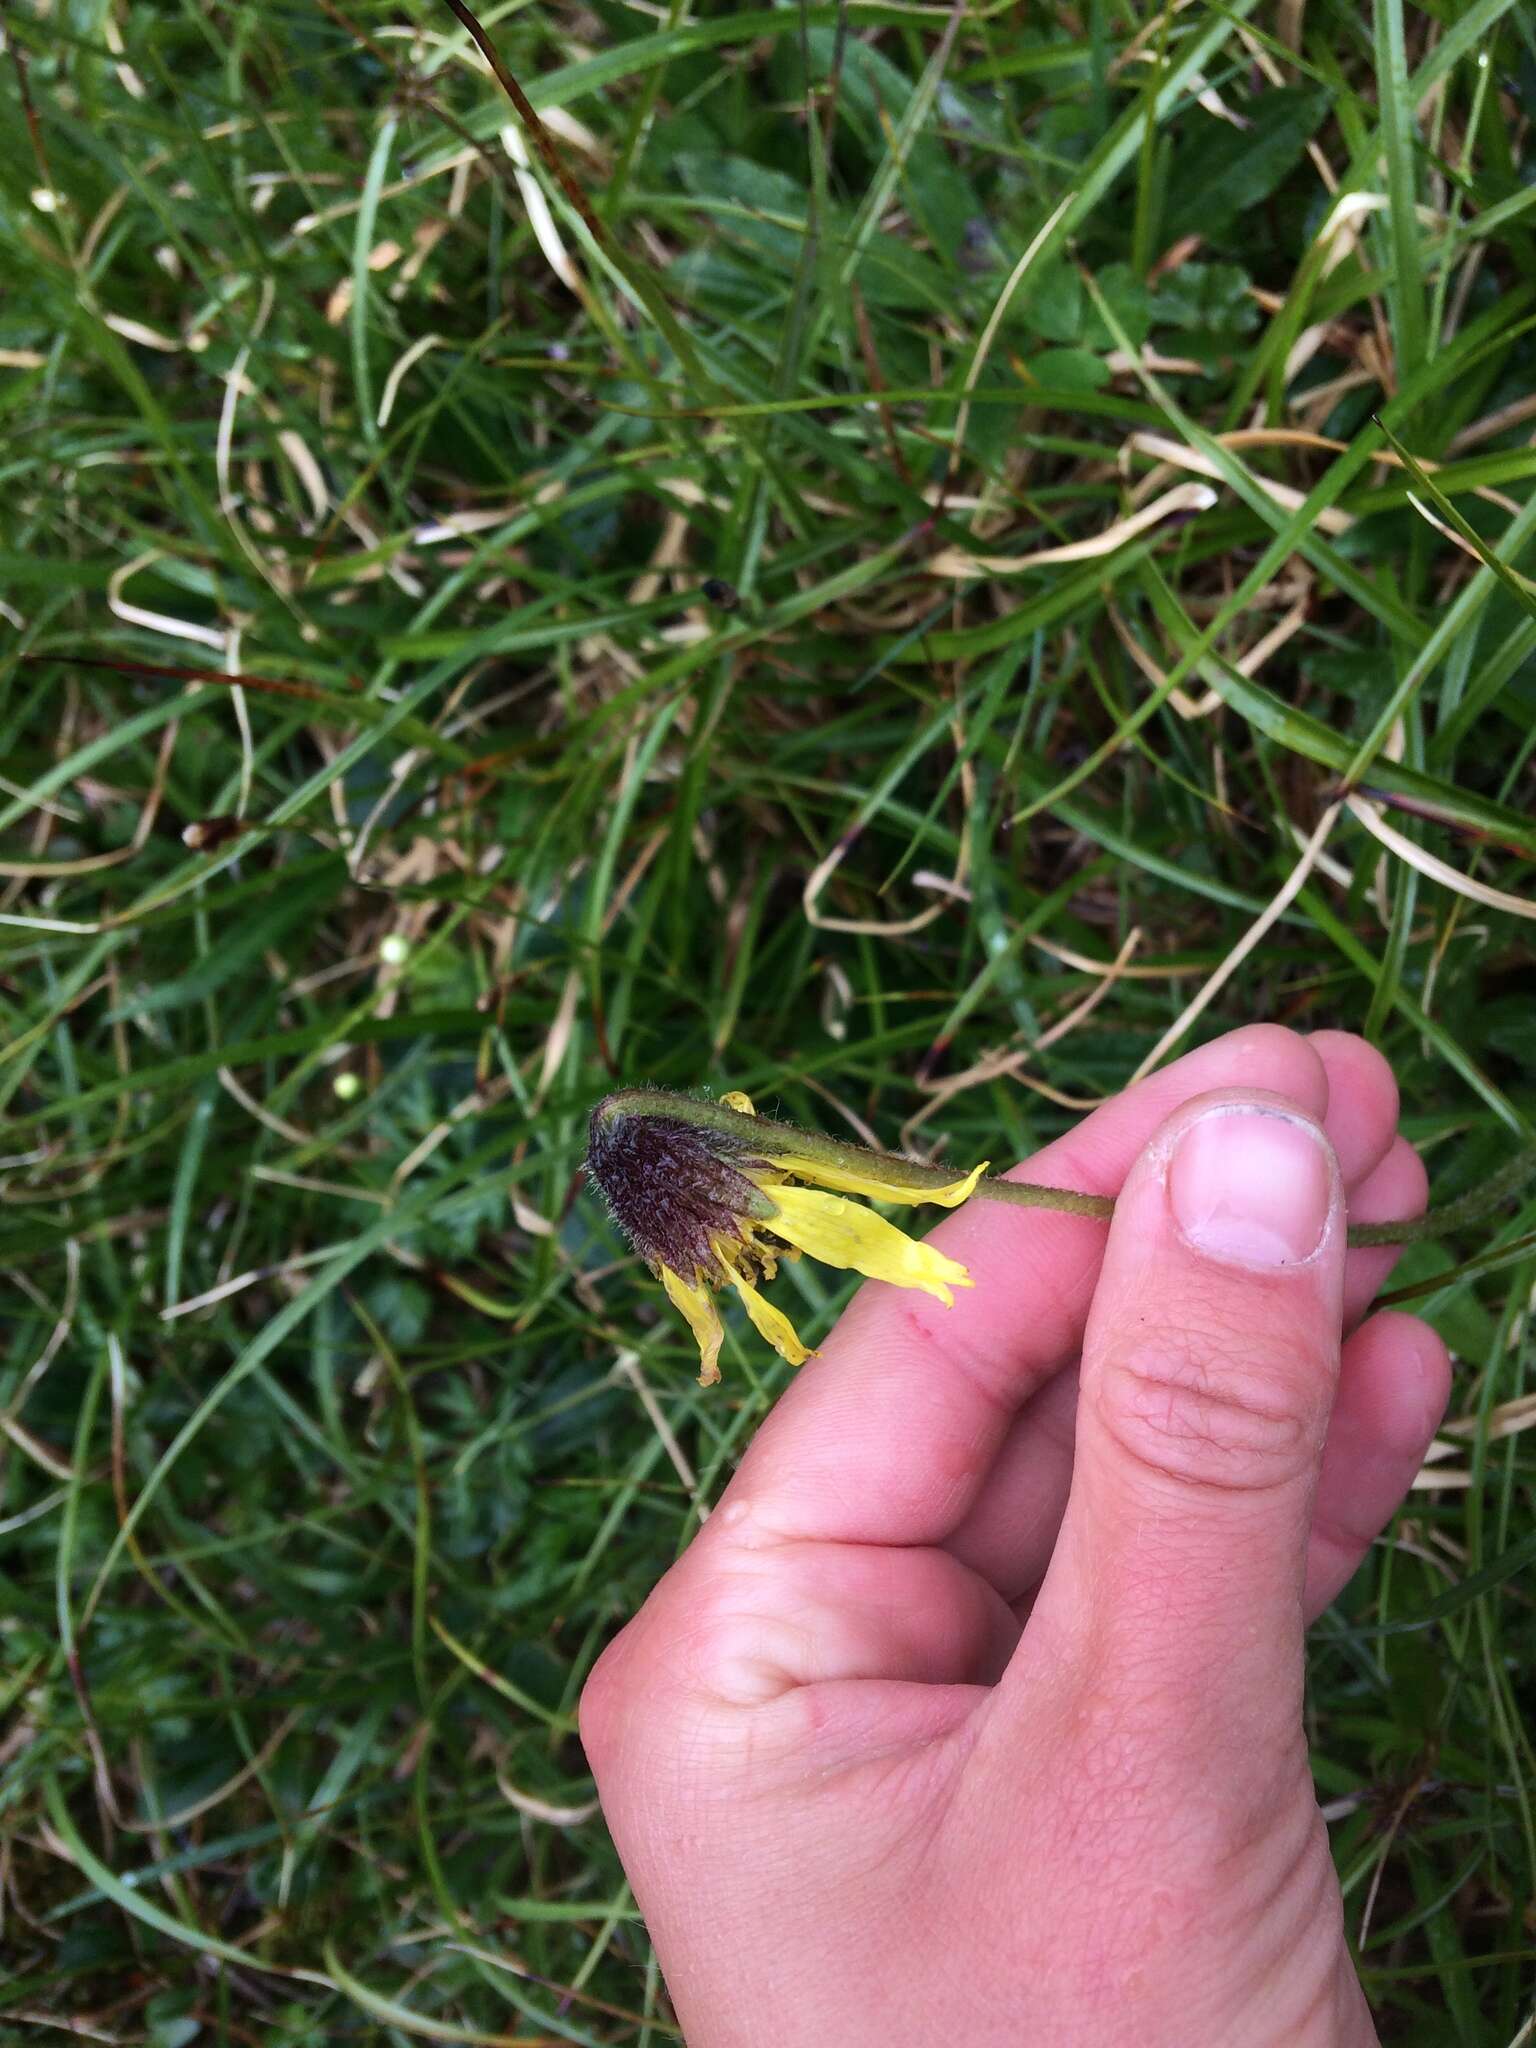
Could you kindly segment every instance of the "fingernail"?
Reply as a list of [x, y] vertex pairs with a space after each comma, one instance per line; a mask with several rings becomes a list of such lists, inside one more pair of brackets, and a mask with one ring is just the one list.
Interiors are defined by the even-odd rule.
[[1332, 1203], [1333, 1177], [1324, 1142], [1313, 1125], [1276, 1111], [1238, 1105], [1207, 1111], [1179, 1136], [1168, 1173], [1169, 1202], [1185, 1240], [1207, 1256], [1257, 1267], [1280, 1268], [1309, 1258], [1322, 1241]]

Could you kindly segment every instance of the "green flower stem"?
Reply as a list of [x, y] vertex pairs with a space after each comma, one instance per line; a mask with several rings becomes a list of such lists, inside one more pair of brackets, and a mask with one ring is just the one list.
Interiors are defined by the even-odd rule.
[[[795, 1158], [868, 1176], [914, 1194], [951, 1185], [958, 1176], [952, 1165], [933, 1165], [832, 1138], [768, 1118], [744, 1114], [719, 1103], [658, 1089], [627, 1089], [608, 1097], [599, 1110], [604, 1119], [631, 1114], [670, 1117], [698, 1128], [715, 1131], [761, 1156], [790, 1162]], [[1521, 1149], [1476, 1189], [1413, 1220], [1350, 1224], [1346, 1240], [1351, 1247], [1398, 1245], [1451, 1235], [1482, 1219], [1521, 1189], [1536, 1173], [1536, 1145]], [[972, 1199], [1104, 1219], [1113, 1214], [1114, 1198], [987, 1175], [977, 1183]]]
[[1427, 1211], [1425, 1215], [1409, 1225], [1395, 1223], [1351, 1225], [1348, 1238], [1350, 1245], [1374, 1245], [1402, 1243], [1451, 1235], [1481, 1220], [1519, 1192], [1536, 1173], [1536, 1144], [1516, 1151], [1478, 1186], [1458, 1199]]

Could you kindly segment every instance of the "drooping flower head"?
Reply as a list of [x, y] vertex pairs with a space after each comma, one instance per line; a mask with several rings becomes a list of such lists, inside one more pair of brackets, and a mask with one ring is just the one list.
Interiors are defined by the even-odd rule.
[[702, 1385], [716, 1382], [723, 1329], [712, 1291], [727, 1284], [738, 1293], [756, 1330], [793, 1366], [811, 1355], [786, 1316], [762, 1294], [756, 1282], [773, 1279], [778, 1259], [808, 1253], [824, 1262], [928, 1293], [952, 1307], [952, 1288], [972, 1285], [965, 1267], [846, 1197], [857, 1193], [887, 1202], [933, 1201], [950, 1208], [970, 1196], [986, 1164], [950, 1181], [930, 1168], [757, 1118], [749, 1098], [736, 1091], [711, 1104], [654, 1090], [625, 1090], [603, 1099], [591, 1114], [587, 1166], [615, 1219], [689, 1324], [700, 1347]]

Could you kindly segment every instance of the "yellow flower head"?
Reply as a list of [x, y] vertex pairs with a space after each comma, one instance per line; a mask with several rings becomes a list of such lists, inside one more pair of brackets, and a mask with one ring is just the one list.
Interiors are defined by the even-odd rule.
[[885, 1202], [932, 1201], [951, 1208], [971, 1195], [986, 1165], [948, 1181], [917, 1165], [757, 1119], [749, 1098], [733, 1092], [714, 1105], [649, 1090], [628, 1090], [604, 1099], [592, 1113], [587, 1164], [613, 1215], [688, 1323], [700, 1347], [702, 1385], [716, 1383], [723, 1330], [713, 1292], [727, 1284], [739, 1295], [756, 1330], [793, 1366], [811, 1355], [786, 1316], [760, 1292], [758, 1281], [773, 1279], [778, 1258], [806, 1253], [828, 1264], [924, 1291], [952, 1307], [952, 1288], [973, 1285], [965, 1267], [846, 1197], [855, 1193]]

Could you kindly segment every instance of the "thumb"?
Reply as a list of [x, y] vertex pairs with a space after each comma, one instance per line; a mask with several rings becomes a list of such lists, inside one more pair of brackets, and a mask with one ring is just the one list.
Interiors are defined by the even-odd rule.
[[1074, 1481], [1060, 1540], [1029, 1629], [1060, 1636], [1067, 1663], [1124, 1700], [1126, 1682], [1148, 1711], [1254, 1730], [1256, 1713], [1295, 1726], [1300, 1705], [1303, 1590], [1310, 1512], [1338, 1370], [1345, 1239], [1344, 1199], [1337, 1163], [1321, 1128], [1285, 1098], [1250, 1090], [1195, 1097], [1166, 1121], [1133, 1168], [1118, 1199], [1084, 1341]]

